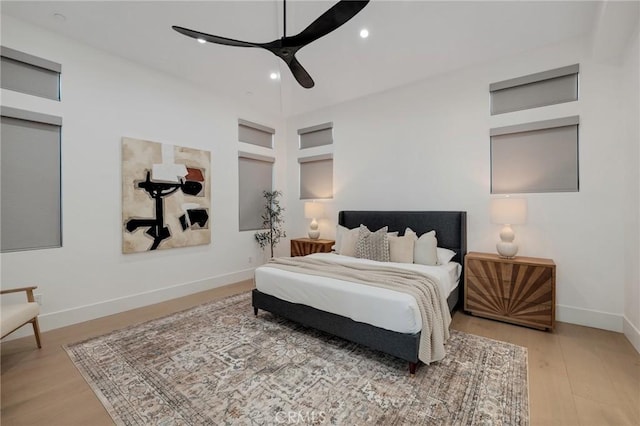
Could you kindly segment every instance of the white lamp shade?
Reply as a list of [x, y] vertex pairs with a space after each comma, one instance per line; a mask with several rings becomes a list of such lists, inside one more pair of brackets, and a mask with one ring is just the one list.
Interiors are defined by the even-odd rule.
[[504, 198], [495, 198], [491, 199], [491, 222], [497, 224], [502, 224], [517, 225], [526, 223], [527, 213], [527, 200], [524, 198], [517, 198], [508, 197]]
[[321, 217], [323, 214], [323, 208], [322, 204], [313, 202], [305, 202], [304, 207], [304, 212], [305, 218], [312, 219]]

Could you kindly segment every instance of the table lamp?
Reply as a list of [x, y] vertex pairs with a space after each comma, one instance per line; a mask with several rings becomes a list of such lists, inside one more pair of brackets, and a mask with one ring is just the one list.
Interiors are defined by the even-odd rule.
[[505, 225], [500, 233], [501, 241], [497, 243], [496, 247], [499, 255], [504, 258], [514, 258], [518, 250], [518, 246], [514, 242], [515, 234], [510, 225], [517, 225], [526, 223], [527, 205], [526, 199], [522, 198], [517, 198], [508, 197], [504, 198], [491, 198], [491, 222], [497, 224]]
[[322, 204], [314, 202], [305, 202], [304, 206], [304, 210], [305, 218], [312, 219], [311, 223], [309, 228], [308, 235], [310, 239], [319, 239], [320, 232], [318, 229], [318, 224], [315, 218], [321, 217], [323, 213], [323, 208]]

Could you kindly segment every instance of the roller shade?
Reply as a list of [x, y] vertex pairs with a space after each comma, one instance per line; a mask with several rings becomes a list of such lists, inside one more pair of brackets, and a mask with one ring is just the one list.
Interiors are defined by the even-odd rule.
[[0, 138], [1, 183], [1, 252], [59, 247], [62, 245], [61, 214], [61, 118], [32, 112], [2, 107]]
[[333, 198], [333, 159], [331, 154], [304, 158], [299, 158], [300, 168], [300, 199], [320, 199]]
[[1, 54], [0, 61], [0, 84], [2, 88], [27, 94], [54, 100], [60, 100], [60, 82], [61, 66], [60, 64], [2, 46], [0, 50]]
[[238, 158], [239, 174], [239, 231], [263, 229], [261, 216], [264, 204], [263, 191], [271, 191], [273, 178], [273, 158], [240, 153]]
[[579, 64], [573, 65], [491, 84], [490, 88], [491, 98], [491, 111], [492, 115], [561, 103], [574, 101], [578, 100], [578, 80]]
[[333, 122], [326, 123], [297, 130], [300, 141], [300, 149], [303, 149], [332, 144], [333, 142], [333, 136], [332, 132], [333, 126]]
[[273, 135], [275, 134], [275, 130], [269, 127], [265, 126], [245, 120], [239, 119], [238, 122], [238, 140], [247, 143], [268, 148], [273, 148]]
[[491, 134], [491, 193], [496, 194], [521, 193], [574, 192], [579, 190], [578, 148], [578, 138], [579, 116], [563, 118], [492, 129]]

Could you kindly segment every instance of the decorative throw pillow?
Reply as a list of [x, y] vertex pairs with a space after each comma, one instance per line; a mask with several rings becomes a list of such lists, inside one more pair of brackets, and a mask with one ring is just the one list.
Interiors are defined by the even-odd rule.
[[389, 262], [389, 242], [387, 233], [388, 227], [381, 228], [375, 232], [371, 232], [365, 225], [360, 225], [358, 238], [356, 244], [355, 253], [355, 257], [368, 259], [383, 262]]
[[435, 231], [430, 231], [422, 235], [418, 238], [416, 233], [409, 228], [405, 229], [405, 235], [411, 235], [415, 238], [414, 253], [414, 263], [432, 266], [437, 265], [438, 258], [437, 257], [437, 240]]
[[335, 253], [351, 257], [355, 256], [355, 246], [358, 238], [359, 232], [359, 228], [349, 229], [338, 224], [336, 230], [336, 234]]
[[390, 262], [409, 263], [413, 263], [414, 259], [414, 236], [406, 235], [401, 237], [395, 236], [388, 236], [389, 245]]

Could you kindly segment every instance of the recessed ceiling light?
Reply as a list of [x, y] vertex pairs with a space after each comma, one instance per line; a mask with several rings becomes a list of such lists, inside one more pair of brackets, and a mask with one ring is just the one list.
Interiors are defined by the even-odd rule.
[[196, 40], [200, 43], [202, 44], [206, 43], [206, 40], [201, 38], [197, 38]]
[[363, 38], [367, 38], [369, 36], [369, 32], [366, 28], [362, 28], [360, 32], [360, 37]]
[[277, 80], [278, 78], [278, 73], [274, 72], [271, 72], [270, 74], [270, 78], [273, 80]]
[[57, 21], [62, 22], [67, 20], [66, 16], [60, 13], [54, 13], [53, 16]]

